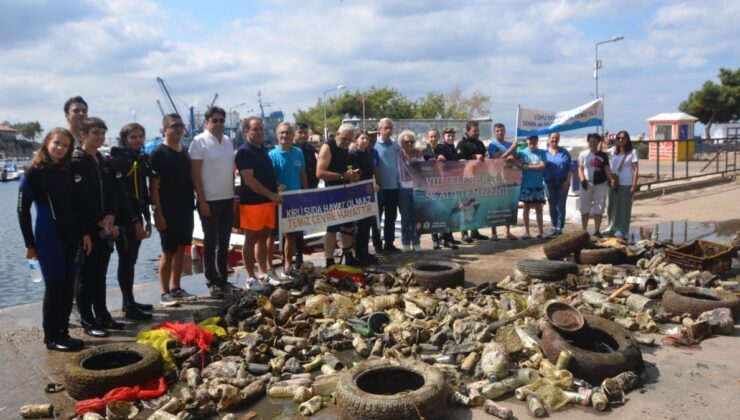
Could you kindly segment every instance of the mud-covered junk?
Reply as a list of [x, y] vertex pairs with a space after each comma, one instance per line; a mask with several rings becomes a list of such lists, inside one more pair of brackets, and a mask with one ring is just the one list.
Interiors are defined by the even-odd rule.
[[151, 346], [135, 343], [117, 343], [92, 347], [72, 356], [65, 365], [63, 377], [66, 391], [74, 398], [80, 400], [101, 396], [110, 390], [117, 387], [141, 385], [161, 376], [163, 370], [161, 354]]
[[465, 278], [463, 266], [454, 262], [446, 261], [435, 261], [433, 262], [417, 262], [412, 265], [411, 269], [415, 283], [421, 287], [430, 290], [435, 290], [439, 288], [451, 288], [463, 286]]
[[422, 362], [408, 359], [388, 360], [380, 359], [360, 363], [358, 366], [342, 373], [338, 382], [335, 395], [337, 406], [344, 418], [390, 420], [424, 417], [429, 419], [438, 418], [444, 414], [447, 398], [447, 392], [443, 374], [436, 368]]
[[571, 352], [571, 360], [569, 364], [569, 369], [576, 377], [584, 379], [593, 384], [598, 384], [604, 379], [626, 371], [643, 372], [644, 366], [641, 352], [635, 341], [630, 338], [629, 332], [615, 322], [591, 315], [584, 315], [585, 326], [576, 332], [566, 332], [558, 331], [548, 323], [540, 324], [542, 329], [542, 351], [551, 362], [555, 363], [563, 349]]
[[740, 319], [740, 298], [729, 292], [697, 287], [686, 286], [684, 287], [676, 287], [672, 290], [668, 290], [663, 296], [663, 307], [666, 312], [678, 315], [687, 313], [694, 317], [698, 317], [704, 312], [720, 308], [727, 308], [731, 310], [735, 319]]
[[49, 403], [44, 403], [42, 404], [30, 404], [21, 406], [19, 412], [20, 416], [25, 419], [44, 418], [50, 418], [54, 417], [54, 406]]

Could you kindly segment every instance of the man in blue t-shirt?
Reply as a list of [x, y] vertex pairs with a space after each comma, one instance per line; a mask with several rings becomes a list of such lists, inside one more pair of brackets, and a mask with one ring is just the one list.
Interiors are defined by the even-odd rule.
[[[260, 117], [249, 117], [241, 122], [245, 143], [236, 151], [235, 162], [241, 179], [240, 194], [240, 225], [245, 231], [245, 244], [242, 249], [242, 254], [248, 276], [246, 288], [258, 293], [267, 291], [263, 284], [269, 280], [280, 282], [273, 269], [271, 255], [268, 250], [273, 242], [272, 233], [276, 226], [276, 206], [282, 202], [282, 197], [278, 193], [277, 182], [267, 150], [264, 144], [264, 127]], [[255, 262], [258, 266], [255, 274]]]
[[[276, 127], [276, 135], [278, 142], [278, 147], [267, 153], [272, 161], [273, 168], [278, 185], [278, 191], [293, 191], [307, 188], [308, 184], [303, 153], [299, 148], [293, 145], [294, 129], [290, 123], [282, 122]], [[284, 282], [292, 281], [300, 275], [291, 265], [295, 251], [296, 233], [286, 233], [283, 250], [284, 270], [277, 277]], [[276, 223], [275, 236], [279, 238], [279, 223]]]
[[[490, 159], [499, 158], [511, 148], [513, 142], [506, 141], [505, 138], [506, 130], [504, 124], [500, 123], [494, 124], [494, 132], [495, 138], [489, 143], [488, 150]], [[518, 239], [510, 233], [510, 225], [506, 225], [504, 225], [505, 229], [505, 237], [510, 240]], [[497, 226], [492, 226], [492, 232], [491, 241], [498, 241], [497, 230]]]

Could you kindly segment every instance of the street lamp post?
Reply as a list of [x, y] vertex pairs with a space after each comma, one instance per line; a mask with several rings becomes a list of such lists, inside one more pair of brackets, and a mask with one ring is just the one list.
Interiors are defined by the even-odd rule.
[[327, 119], [326, 106], [326, 94], [335, 90], [340, 90], [345, 88], [346, 87], [343, 83], [337, 86], [337, 87], [323, 91], [322, 99], [323, 111], [324, 141], [326, 141], [328, 137]]
[[[594, 71], [595, 87], [595, 91], [594, 98], [597, 99], [599, 98], [599, 94], [598, 83], [599, 82], [598, 75], [599, 71], [602, 67], [601, 63], [598, 57], [598, 49], [600, 45], [617, 42], [623, 40], [624, 36], [621, 35], [617, 36], [613, 36], [611, 39], [595, 43], [595, 60]], [[602, 133], [603, 131], [603, 120], [602, 122]]]

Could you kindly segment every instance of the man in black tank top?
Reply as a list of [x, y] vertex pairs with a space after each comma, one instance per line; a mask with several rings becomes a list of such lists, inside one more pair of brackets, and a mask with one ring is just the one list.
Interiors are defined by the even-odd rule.
[[[320, 147], [316, 173], [318, 178], [324, 180], [326, 186], [340, 185], [359, 181], [360, 175], [359, 171], [355, 169], [350, 169], [349, 146], [354, 136], [354, 127], [350, 124], [342, 124], [339, 128], [335, 139], [330, 140]], [[342, 231], [342, 245], [344, 262], [348, 265], [356, 265], [357, 261], [352, 253], [353, 241], [353, 223], [345, 223], [347, 224], [328, 226], [326, 235], [324, 239], [324, 247], [327, 267], [335, 264], [333, 256], [337, 244], [336, 233]]]

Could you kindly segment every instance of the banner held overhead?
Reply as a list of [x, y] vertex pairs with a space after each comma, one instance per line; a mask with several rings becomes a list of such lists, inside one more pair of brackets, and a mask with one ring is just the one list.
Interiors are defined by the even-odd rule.
[[603, 122], [603, 100], [600, 98], [570, 110], [556, 112], [537, 110], [520, 107], [518, 110], [517, 123], [517, 136], [522, 137], [537, 135], [547, 135], [552, 132], [561, 132], [578, 129], [591, 126], [601, 126]]

